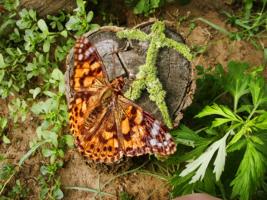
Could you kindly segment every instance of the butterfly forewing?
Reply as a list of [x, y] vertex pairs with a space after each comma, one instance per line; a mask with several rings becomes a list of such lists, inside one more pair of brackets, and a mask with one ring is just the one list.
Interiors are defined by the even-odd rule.
[[107, 75], [106, 69], [96, 49], [92, 43], [85, 37], [79, 36], [76, 43], [74, 48], [75, 56], [74, 66], [73, 73], [70, 79], [70, 86], [73, 91], [78, 92], [82, 92], [90, 90], [92, 91], [96, 91], [108, 84], [109, 84], [108, 73]]
[[75, 46], [75, 60], [73, 73], [70, 80], [70, 85], [74, 92], [74, 96], [69, 105], [69, 113], [70, 129], [74, 137], [80, 153], [88, 158], [97, 162], [113, 162], [121, 158], [123, 154], [127, 156], [137, 156], [149, 153], [154, 153], [165, 156], [173, 153], [177, 150], [175, 144], [171, 136], [160, 122], [139, 106], [122, 95], [121, 91], [115, 91], [115, 83], [110, 84], [105, 67], [97, 51], [92, 43], [85, 37], [82, 36], [77, 39]]

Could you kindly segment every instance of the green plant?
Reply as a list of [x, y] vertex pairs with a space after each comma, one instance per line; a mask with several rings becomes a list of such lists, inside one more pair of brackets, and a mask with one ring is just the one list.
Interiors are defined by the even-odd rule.
[[123, 200], [130, 200], [133, 198], [125, 192], [123, 192], [122, 194], [121, 192], [120, 198]]
[[[1, 37], [0, 40], [0, 94], [3, 99], [10, 95], [14, 96], [14, 89], [19, 96], [8, 105], [11, 112], [10, 117], [14, 119], [15, 124], [25, 120], [29, 112], [35, 113], [41, 124], [36, 130], [37, 136], [30, 144], [31, 150], [23, 156], [18, 164], [4, 163], [1, 172], [1, 179], [6, 181], [1, 186], [1, 190], [0, 195], [5, 190], [6, 186], [19, 169], [26, 159], [37, 151], [41, 156], [50, 158], [50, 162], [41, 167], [41, 173], [44, 175], [40, 177], [41, 189], [40, 198], [60, 199], [64, 197], [61, 188], [60, 178], [55, 175], [56, 171], [60, 169], [63, 163], [60, 159], [64, 156], [64, 152], [67, 147], [73, 148], [74, 144], [74, 138], [70, 135], [64, 135], [63, 128], [68, 120], [67, 105], [65, 101], [65, 97], [64, 78], [63, 74], [59, 69], [59, 62], [63, 60], [69, 52], [75, 42], [71, 31], [75, 31], [79, 30], [75, 35], [79, 35], [88, 30], [93, 30], [100, 27], [94, 24], [88, 24], [92, 19], [94, 13], [90, 11], [86, 15], [84, 2], [80, 0], [77, 1], [78, 6], [75, 16], [66, 15], [61, 11], [59, 17], [47, 16], [48, 19], [52, 21], [49, 27], [43, 19], [37, 19], [35, 11], [24, 9], [18, 12], [19, 1], [6, 0], [5, 7], [10, 12], [6, 17], [1, 15], [4, 21], [0, 28]], [[11, 194], [16, 196], [20, 195], [24, 196], [26, 190], [22, 190], [20, 183], [13, 187], [16, 190]], [[7, 118], [0, 119], [1, 135], [3, 134], [7, 122]], [[57, 41], [61, 41], [53, 53], [50, 45]], [[3, 141], [10, 144], [10, 140], [4, 134]], [[44, 84], [37, 81], [42, 75]], [[55, 60], [51, 59], [51, 54], [55, 53]], [[42, 151], [38, 150], [42, 145]], [[64, 25], [65, 20], [69, 21]], [[39, 100], [42, 96], [44, 100]], [[14, 128], [19, 127], [16, 124]], [[91, 2], [97, 3], [95, 0]], [[54, 31], [49, 31], [54, 28]]]
[[16, 184], [18, 185], [12, 187], [12, 191], [7, 194], [12, 198], [10, 199], [21, 199], [18, 197], [23, 197], [23, 198], [27, 196], [27, 192], [30, 190], [28, 188], [24, 189], [23, 189], [19, 180], [16, 180]]
[[112, 26], [114, 25], [113, 21], [115, 21], [117, 26], [119, 27], [119, 22], [117, 17], [116, 17], [112, 14], [108, 14], [105, 12], [106, 8], [108, 5], [109, 4], [104, 4], [101, 8], [99, 12], [100, 15], [101, 13], [103, 21], [106, 21], [106, 23], [104, 23], [104, 26]]
[[[144, 13], [151, 14], [155, 12], [155, 9], [159, 7], [164, 5], [164, 0], [125, 0], [126, 5], [127, 3], [127, 8], [130, 8], [131, 6], [135, 6], [135, 10], [136, 14], [140, 14], [144, 12]], [[173, 0], [165, 0], [168, 2], [175, 1]]]
[[217, 30], [227, 35], [228, 35], [229, 39], [234, 40], [240, 41], [241, 40], [250, 40], [257, 50], [262, 51], [264, 48], [264, 46], [260, 39], [267, 37], [263, 35], [262, 34], [267, 31], [266, 30], [265, 24], [267, 16], [267, 12], [264, 13], [265, 6], [267, 1], [266, 0], [262, 1], [263, 5], [261, 11], [256, 13], [252, 15], [251, 13], [252, 5], [253, 0], [245, 0], [246, 4], [245, 4], [244, 8], [246, 11], [245, 17], [242, 12], [241, 15], [236, 16], [235, 14], [230, 14], [222, 10], [221, 10], [228, 18], [225, 23], [229, 23], [233, 26], [241, 30], [242, 31], [231, 32], [227, 31], [224, 29], [202, 18], [198, 18], [192, 21], [199, 20], [200, 20], [206, 23]]
[[81, 35], [90, 30], [94, 30], [98, 28], [100, 28], [100, 26], [96, 24], [89, 24], [91, 21], [93, 17], [93, 12], [91, 11], [89, 11], [86, 15], [84, 3], [87, 2], [82, 0], [77, 0], [78, 9], [77, 7], [75, 10], [76, 14], [75, 16], [71, 16], [69, 20], [66, 24], [66, 27], [68, 30], [79, 31], [74, 35], [77, 36]]
[[[200, 191], [204, 191], [212, 195], [220, 197], [224, 199], [231, 199], [238, 196], [242, 199], [247, 199], [252, 198], [258, 187], [262, 184], [267, 165], [266, 142], [266, 136], [267, 123], [266, 116], [267, 88], [264, 79], [261, 74], [262, 67], [254, 68], [248, 73], [245, 73], [250, 67], [248, 63], [237, 63], [230, 61], [228, 65], [228, 70], [229, 74], [225, 75], [222, 67], [219, 62], [215, 72], [211, 73], [211, 68], [205, 72], [199, 66], [200, 72], [204, 74], [203, 80], [197, 82], [201, 86], [199, 94], [204, 98], [208, 98], [211, 103], [207, 103], [206, 100], [202, 101], [205, 108], [194, 117], [206, 119], [206, 123], [201, 125], [198, 130], [194, 131], [181, 124], [179, 130], [171, 131], [176, 141], [184, 145], [193, 147], [194, 149], [182, 156], [178, 156], [174, 155], [172, 164], [179, 164], [185, 161], [190, 161], [185, 167], [185, 169], [174, 171], [174, 176], [170, 181], [174, 188], [172, 192], [173, 196], [189, 194], [193, 190]], [[205, 95], [205, 88], [208, 84], [210, 88]], [[218, 195], [217, 187], [221, 191], [222, 196]], [[220, 105], [213, 102], [220, 102]], [[231, 95], [231, 99], [229, 101], [229, 95]]]

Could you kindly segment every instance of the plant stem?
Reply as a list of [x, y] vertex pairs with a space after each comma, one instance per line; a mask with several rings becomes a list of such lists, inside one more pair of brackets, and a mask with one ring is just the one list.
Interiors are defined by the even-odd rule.
[[102, 200], [101, 192], [100, 181], [100, 173], [99, 175], [99, 182], [98, 180], [99, 184], [98, 183], [99, 187], [99, 195], [101, 200]]
[[[251, 9], [247, 9], [246, 12], [245, 20], [249, 20], [251, 12]], [[247, 23], [248, 23], [248, 22], [247, 21]]]
[[257, 110], [258, 106], [257, 104], [256, 104], [253, 109], [248, 118], [249, 121], [256, 110]]

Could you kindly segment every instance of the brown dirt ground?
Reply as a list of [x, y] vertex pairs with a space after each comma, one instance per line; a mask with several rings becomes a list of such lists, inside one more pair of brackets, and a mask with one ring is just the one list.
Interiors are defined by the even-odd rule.
[[[228, 0], [204, 0], [200, 1], [196, 0], [191, 0], [191, 3], [185, 6], [181, 6], [178, 1], [167, 3], [155, 12], [154, 16], [158, 18], [163, 18], [170, 21], [173, 28], [176, 29], [176, 20], [180, 17], [189, 15], [188, 20], [182, 22], [178, 31], [184, 37], [188, 33], [190, 20], [201, 17], [229, 31], [236, 31], [236, 29], [225, 23], [226, 16], [219, 11], [215, 6], [230, 13], [234, 10], [238, 10], [238, 4], [230, 5]], [[216, 67], [218, 61], [226, 68], [227, 64], [230, 60], [239, 61], [243, 62], [247, 61], [252, 67], [262, 65], [263, 61], [263, 53], [256, 50], [254, 46], [248, 41], [235, 41], [233, 48], [230, 52], [233, 41], [223, 41], [209, 46], [204, 54], [198, 55], [192, 63], [193, 66], [200, 65], [207, 69], [209, 66]], [[65, 193], [68, 186], [77, 186], [98, 189], [98, 173], [86, 163], [84, 159], [80, 156], [75, 148], [73, 149], [67, 149], [63, 158], [64, 164], [63, 168], [57, 171], [56, 177], [61, 176], [61, 188]], [[11, 144], [6, 144], [0, 140], [0, 154], [6, 154], [8, 158], [8, 162], [17, 164], [22, 156], [30, 150], [29, 143], [36, 135], [36, 129], [39, 125], [38, 117], [30, 112], [25, 122], [17, 124], [18, 129], [14, 129], [13, 119], [9, 120], [5, 133], [11, 141]], [[132, 199], [143, 199], [151, 193], [164, 185], [159, 179], [151, 176], [139, 174], [129, 174], [121, 177], [111, 182], [105, 187], [104, 191], [118, 196], [122, 192], [126, 192], [134, 197]], [[10, 190], [13, 185], [15, 185], [15, 180], [20, 180], [24, 188], [28, 187], [30, 190], [26, 199], [38, 199], [40, 188], [36, 177], [41, 175], [40, 167], [45, 163], [50, 161], [42, 157], [37, 152], [34, 156], [29, 158], [10, 182], [7, 187]], [[196, 27], [188, 37], [186, 41], [189, 46], [194, 45], [203, 45], [213, 43], [227, 38], [228, 37], [200, 21], [195, 21]], [[124, 14], [126, 19], [120, 19], [124, 26], [131, 27], [149, 19], [142, 16], [134, 15], [132, 7], [127, 11], [122, 11], [122, 6], [111, 6], [108, 12]], [[93, 199], [94, 194], [90, 192], [71, 190], [65, 194], [63, 199]], [[18, 97], [17, 93], [14, 97], [9, 97], [6, 99], [0, 99], [0, 116], [9, 118], [10, 112], [7, 106], [10, 102]], [[170, 187], [161, 190], [153, 194], [149, 199], [170, 199], [169, 193]], [[101, 174], [101, 185], [114, 176], [110, 174]], [[104, 24], [100, 16], [95, 15], [95, 23]], [[103, 199], [114, 199], [114, 198], [103, 196]], [[137, 158], [137, 160], [133, 160], [134, 163], [143, 158]], [[263, 44], [266, 44], [266, 40], [262, 40]], [[65, 132], [69, 131], [65, 128]]]

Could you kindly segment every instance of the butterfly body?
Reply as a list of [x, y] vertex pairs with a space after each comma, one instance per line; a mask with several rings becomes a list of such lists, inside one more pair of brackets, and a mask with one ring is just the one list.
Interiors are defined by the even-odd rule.
[[70, 129], [74, 137], [80, 153], [88, 158], [97, 162], [113, 162], [119, 159], [124, 155], [129, 156], [137, 156], [149, 153], [155, 153], [166, 156], [175, 152], [176, 148], [175, 144], [171, 136], [160, 122], [139, 106], [124, 96], [122, 90], [124, 83], [124, 77], [122, 76], [110, 83], [105, 67], [95, 47], [86, 37], [79, 36], [75, 45], [75, 58], [73, 74], [70, 79], [70, 86], [75, 93], [69, 104], [69, 111]]

